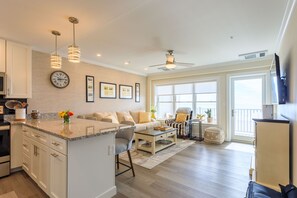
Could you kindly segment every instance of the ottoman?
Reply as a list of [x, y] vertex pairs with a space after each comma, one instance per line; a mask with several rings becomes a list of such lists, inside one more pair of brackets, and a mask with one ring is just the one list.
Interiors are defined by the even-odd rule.
[[216, 144], [222, 144], [224, 141], [225, 135], [223, 130], [219, 128], [215, 127], [209, 127], [205, 129], [204, 137], [204, 141], [207, 143]]

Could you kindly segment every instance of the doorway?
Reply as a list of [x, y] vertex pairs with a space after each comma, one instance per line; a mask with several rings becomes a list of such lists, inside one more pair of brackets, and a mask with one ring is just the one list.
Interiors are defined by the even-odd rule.
[[262, 106], [265, 99], [266, 92], [265, 81], [265, 74], [259, 75], [241, 76], [231, 77], [231, 111], [230, 115], [231, 125], [231, 141], [239, 141], [243, 142], [250, 143], [254, 140], [255, 134], [255, 128], [254, 121], [251, 119], [261, 117], [262, 113]]

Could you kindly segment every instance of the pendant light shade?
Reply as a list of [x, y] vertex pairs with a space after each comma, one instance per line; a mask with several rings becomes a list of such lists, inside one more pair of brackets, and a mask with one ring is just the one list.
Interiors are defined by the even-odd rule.
[[57, 31], [52, 31], [52, 34], [55, 35], [55, 52], [51, 54], [51, 68], [57, 69], [61, 69], [62, 65], [62, 59], [57, 53], [57, 36], [58, 36], [62, 35]]
[[69, 23], [70, 21], [73, 25], [73, 44], [69, 46], [68, 47], [68, 58], [69, 62], [78, 63], [80, 62], [80, 50], [78, 46], [76, 46], [75, 41], [75, 24], [79, 24], [77, 23], [79, 22], [77, 18], [73, 17], [69, 17]]

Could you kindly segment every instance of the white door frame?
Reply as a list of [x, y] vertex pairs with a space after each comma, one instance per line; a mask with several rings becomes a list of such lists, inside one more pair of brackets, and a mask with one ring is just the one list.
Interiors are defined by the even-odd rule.
[[[227, 99], [226, 115], [227, 119], [227, 133], [226, 138], [227, 142], [232, 140], [233, 125], [232, 119], [233, 119], [232, 115], [232, 111], [233, 103], [232, 105], [233, 96], [233, 92], [234, 92], [232, 84], [232, 80], [237, 79], [245, 79], [243, 78], [249, 79], [255, 77], [260, 77], [263, 79], [262, 88], [263, 92], [262, 94], [263, 104], [265, 104], [270, 101], [269, 97], [270, 93], [270, 86], [269, 79], [270, 81], [269, 71], [265, 71], [261, 70], [256, 73], [254, 72], [239, 73], [231, 74], [227, 75], [227, 95], [226, 93]], [[248, 140], [249, 141], [241, 140], [234, 140], [237, 141], [242, 141], [248, 143], [252, 143]]]

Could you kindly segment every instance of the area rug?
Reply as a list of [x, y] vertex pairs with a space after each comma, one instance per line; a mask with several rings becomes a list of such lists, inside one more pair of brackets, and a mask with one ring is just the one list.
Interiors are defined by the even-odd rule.
[[[131, 150], [132, 163], [143, 167], [149, 169], [151, 169], [159, 164], [163, 162], [184, 149], [195, 143], [196, 142], [192, 140], [188, 140], [178, 139], [177, 144], [158, 152], [154, 155], [150, 153], [138, 150], [135, 150], [134, 144], [132, 149]], [[129, 161], [128, 157], [127, 152], [120, 154], [119, 158], [128, 162]]]
[[5, 194], [0, 195], [0, 198], [18, 198], [15, 192], [13, 191], [10, 192]]

